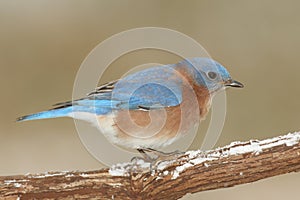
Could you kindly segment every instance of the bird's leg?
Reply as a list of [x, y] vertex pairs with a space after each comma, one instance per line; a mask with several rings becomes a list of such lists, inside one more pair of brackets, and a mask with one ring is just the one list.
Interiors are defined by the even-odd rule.
[[177, 157], [183, 154], [185, 152], [181, 152], [178, 150], [171, 152], [166, 152], [168, 153], [160, 151], [150, 148], [147, 148], [142, 150], [145, 152], [146, 151], [152, 153], [157, 156], [158, 159], [167, 158], [171, 156], [171, 157], [173, 156], [177, 156]]
[[153, 158], [149, 155], [147, 154], [145, 150], [147, 149], [138, 148], [137, 151], [143, 156], [141, 157], [136, 157], [142, 159], [147, 162], [152, 162]]
[[134, 164], [131, 168], [130, 171], [134, 173], [141, 172], [144, 170], [141, 171], [140, 167], [141, 163], [140, 161], [142, 161], [142, 163], [150, 163], [150, 169], [151, 173], [152, 171], [151, 163], [153, 162], [153, 158], [152, 158], [142, 149], [137, 149], [141, 155], [142, 156], [136, 156], [131, 159], [131, 163]]
[[[150, 162], [150, 168], [151, 172], [156, 169], [161, 162], [166, 161], [170, 161], [176, 159], [182, 155], [184, 153], [179, 151], [169, 152], [167, 153], [150, 148], [140, 148], [138, 149], [137, 149], [141, 154], [143, 158], [142, 159], [147, 162]], [[154, 157], [150, 156], [149, 153], [156, 155]], [[135, 157], [134, 159], [138, 158], [139, 157]], [[141, 160], [141, 157], [140, 158]]]
[[146, 149], [138, 148], [137, 150], [142, 156], [143, 157], [136, 156], [131, 159], [131, 162], [137, 162], [139, 160], [143, 160], [144, 162], [148, 162], [152, 163], [153, 162], [153, 158], [146, 153], [145, 150]]

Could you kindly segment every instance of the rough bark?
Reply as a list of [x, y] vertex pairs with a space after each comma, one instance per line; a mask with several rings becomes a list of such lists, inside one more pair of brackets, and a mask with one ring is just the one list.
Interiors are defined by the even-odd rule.
[[29, 174], [25, 175], [0, 177], [0, 198], [5, 199], [104, 199], [178, 199], [188, 193], [193, 193], [208, 190], [229, 187], [245, 183], [253, 182], [265, 178], [287, 173], [300, 171], [300, 132], [261, 141], [253, 140], [246, 142], [234, 142], [227, 146], [204, 152], [200, 151], [190, 151], [176, 158], [172, 156], [167, 160], [160, 163], [156, 166], [156, 170], [151, 172], [149, 168], [149, 163], [142, 162], [118, 164], [109, 169], [104, 169], [96, 171], [80, 172], [52, 172], [41, 174]]

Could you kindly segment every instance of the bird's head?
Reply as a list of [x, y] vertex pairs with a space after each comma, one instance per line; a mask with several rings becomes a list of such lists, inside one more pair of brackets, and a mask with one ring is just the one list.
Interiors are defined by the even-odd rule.
[[192, 74], [193, 78], [195, 81], [197, 85], [203, 86], [205, 87], [212, 93], [216, 92], [227, 87], [235, 87], [240, 88], [244, 87], [243, 84], [231, 78], [231, 77], [228, 71], [219, 63], [209, 58], [192, 58], [190, 59], [186, 59], [181, 62], [184, 66], [187, 66], [188, 72], [188, 73]]

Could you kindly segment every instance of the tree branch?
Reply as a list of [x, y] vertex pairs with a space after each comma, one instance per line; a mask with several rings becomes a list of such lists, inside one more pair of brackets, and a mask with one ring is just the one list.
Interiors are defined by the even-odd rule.
[[200, 151], [190, 151], [177, 158], [164, 161], [158, 164], [156, 172], [150, 172], [149, 167], [149, 163], [142, 162], [118, 164], [109, 169], [104, 169], [96, 171], [82, 172], [55, 172], [40, 174], [31, 174], [16, 176], [10, 176], [0, 177], [0, 198], [13, 199], [20, 197], [23, 199], [40, 199], [44, 198], [51, 199], [88, 199], [92, 198], [97, 199], [178, 199], [188, 193], [193, 193], [201, 191], [223, 188], [256, 181], [261, 179], [287, 173], [300, 171], [300, 132], [291, 134], [261, 141], [253, 140], [246, 142], [234, 142], [227, 146], [204, 152]]

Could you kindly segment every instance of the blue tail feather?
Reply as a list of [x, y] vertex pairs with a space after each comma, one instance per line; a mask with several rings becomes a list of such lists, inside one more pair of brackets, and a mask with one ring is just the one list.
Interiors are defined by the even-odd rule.
[[66, 117], [70, 116], [71, 113], [76, 112], [84, 112], [101, 115], [111, 112], [112, 108], [108, 107], [101, 107], [89, 106], [83, 105], [85, 106], [78, 105], [73, 106], [61, 107], [55, 108], [50, 110], [32, 114], [20, 117], [15, 121], [25, 121], [41, 119], [45, 119], [62, 117]]
[[56, 118], [60, 117], [64, 117], [68, 116], [69, 113], [72, 112], [72, 107], [65, 107], [67, 108], [56, 109], [45, 111], [28, 115], [17, 118], [16, 122], [25, 121], [41, 119]]

